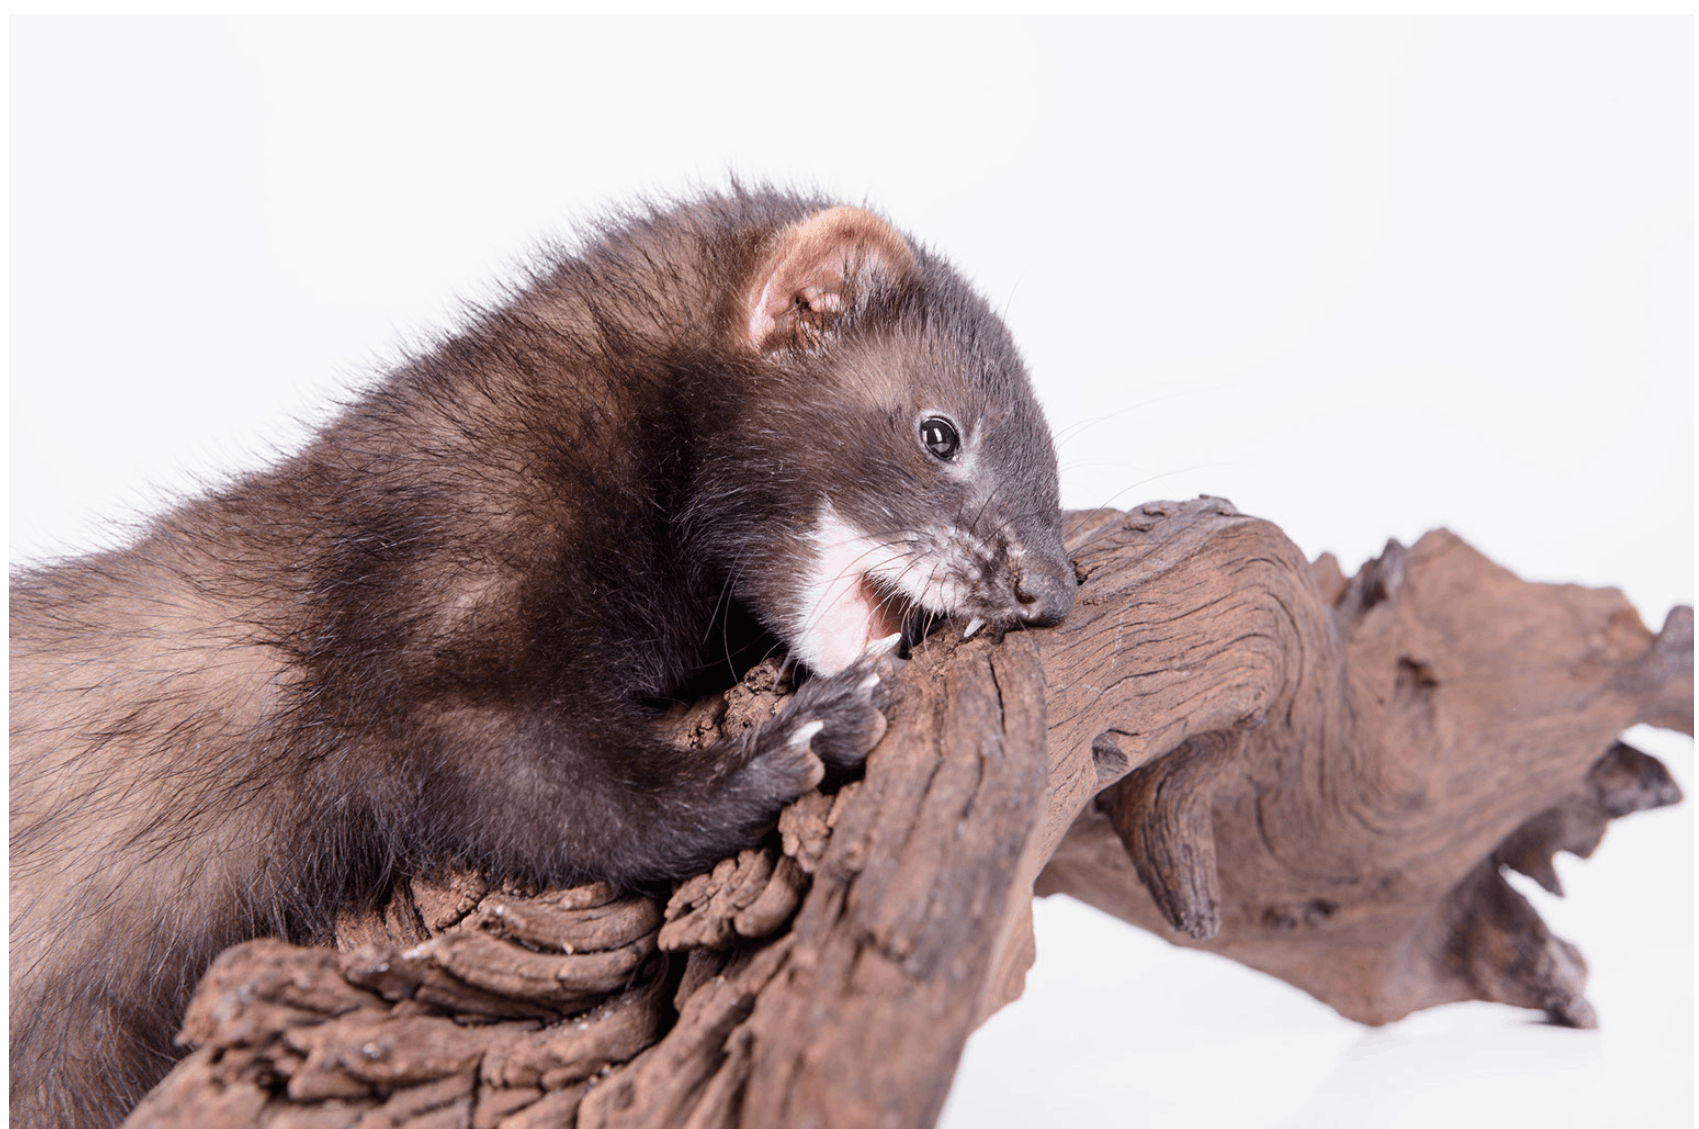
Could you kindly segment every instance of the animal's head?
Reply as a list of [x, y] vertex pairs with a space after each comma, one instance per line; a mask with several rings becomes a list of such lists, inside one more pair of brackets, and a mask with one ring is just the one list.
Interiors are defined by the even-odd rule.
[[848, 665], [872, 640], [945, 616], [969, 631], [1055, 624], [1073, 607], [1076, 580], [1062, 543], [1055, 450], [1012, 338], [1001, 321], [950, 267], [924, 250], [916, 250], [882, 218], [860, 209], [837, 206], [780, 230], [761, 248], [747, 283], [734, 292], [730, 331], [748, 365], [748, 395], [725, 448], [762, 502], [751, 509], [763, 524], [754, 558], [733, 563], [737, 588], [810, 669], [827, 674]]

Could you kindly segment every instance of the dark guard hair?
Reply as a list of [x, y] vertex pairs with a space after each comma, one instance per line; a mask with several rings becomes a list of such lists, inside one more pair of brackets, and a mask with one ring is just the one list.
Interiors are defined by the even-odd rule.
[[[513, 299], [389, 374], [292, 458], [157, 518], [130, 547], [15, 574], [11, 594], [11, 1102], [15, 1124], [108, 1125], [173, 1061], [172, 1032], [193, 984], [219, 949], [257, 935], [324, 940], [339, 906], [380, 897], [398, 875], [463, 863], [540, 884], [602, 878], [626, 887], [689, 874], [762, 837], [780, 806], [817, 784], [826, 769], [852, 770], [883, 730], [874, 685], [891, 660], [874, 642], [925, 617], [954, 617], [968, 630], [1055, 622], [1072, 605], [1074, 577], [1062, 551], [1052, 442], [1006, 328], [950, 268], [869, 212], [793, 195], [741, 191], [615, 218], [578, 253], [555, 255]], [[654, 707], [729, 669], [728, 639], [772, 637], [815, 673], [784, 714], [760, 730], [690, 755], [657, 738]]]

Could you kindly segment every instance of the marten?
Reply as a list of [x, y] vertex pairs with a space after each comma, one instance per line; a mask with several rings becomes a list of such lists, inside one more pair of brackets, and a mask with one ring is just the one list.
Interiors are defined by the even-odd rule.
[[[323, 941], [339, 908], [379, 897], [398, 876], [456, 864], [539, 885], [600, 879], [627, 888], [692, 874], [764, 837], [780, 807], [834, 773], [854, 770], [885, 726], [879, 701], [896, 637], [923, 621], [954, 621], [965, 633], [1054, 624], [1071, 609], [1076, 581], [1062, 546], [1054, 444], [1006, 325], [944, 260], [869, 210], [776, 191], [737, 188], [683, 202], [630, 208], [603, 221], [577, 250], [550, 253], [511, 299], [394, 368], [344, 408], [297, 454], [151, 520], [128, 547], [16, 572], [11, 583], [11, 1107], [14, 1124], [96, 1126], [117, 1122], [178, 1056], [172, 1037], [192, 987], [218, 950], [257, 935]], [[691, 755], [675, 750], [655, 729], [661, 709], [764, 639], [782, 647], [811, 677], [773, 722]]]

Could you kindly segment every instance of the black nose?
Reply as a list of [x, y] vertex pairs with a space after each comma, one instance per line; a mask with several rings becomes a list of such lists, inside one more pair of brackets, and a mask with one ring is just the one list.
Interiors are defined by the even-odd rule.
[[1022, 623], [1029, 626], [1050, 626], [1061, 622], [1074, 605], [1077, 585], [1072, 564], [1065, 557], [1058, 559], [1028, 559], [1015, 585], [1015, 595], [1018, 602], [1017, 614]]

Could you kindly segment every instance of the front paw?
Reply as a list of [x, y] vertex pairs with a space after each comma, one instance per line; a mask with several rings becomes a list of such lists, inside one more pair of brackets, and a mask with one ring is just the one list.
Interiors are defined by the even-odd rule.
[[875, 644], [851, 665], [831, 676], [813, 678], [802, 687], [774, 723], [796, 722], [809, 731], [809, 748], [832, 771], [839, 772], [858, 767], [885, 732], [887, 723], [881, 707], [888, 702], [888, 683], [897, 666], [893, 638]]
[[782, 711], [754, 734], [755, 749], [745, 771], [777, 802], [786, 803], [820, 784], [829, 770], [836, 774], [859, 766], [886, 730], [886, 720], [881, 708], [888, 696], [887, 683], [897, 664], [890, 648], [876, 645], [850, 666], [832, 676], [811, 678], [795, 695]]

